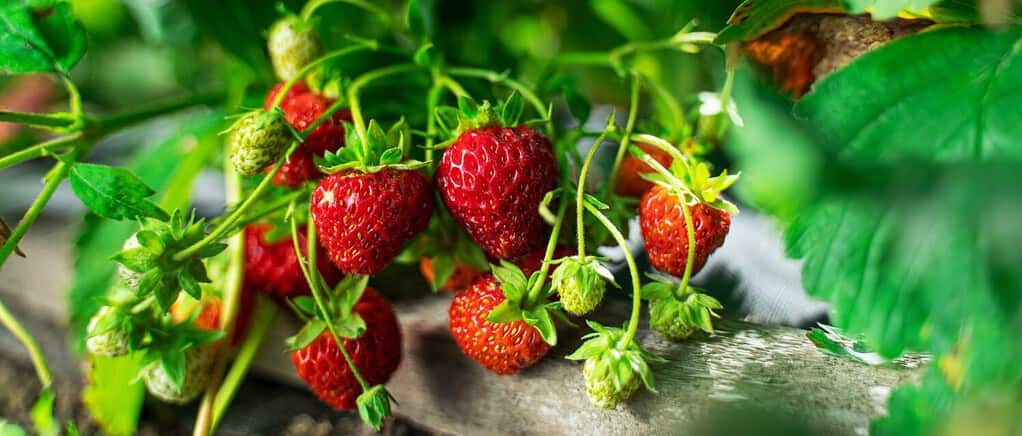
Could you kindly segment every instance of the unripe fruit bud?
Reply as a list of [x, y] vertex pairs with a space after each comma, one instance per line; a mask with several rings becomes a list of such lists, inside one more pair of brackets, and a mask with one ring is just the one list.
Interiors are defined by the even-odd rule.
[[118, 357], [128, 354], [130, 341], [129, 334], [123, 327], [123, 315], [115, 308], [111, 306], [103, 306], [90, 320], [86, 332], [87, 337], [86, 342], [87, 349], [94, 355], [108, 357]]
[[157, 360], [146, 369], [143, 377], [150, 394], [164, 401], [177, 404], [185, 404], [198, 396], [207, 387], [212, 369], [215, 348], [205, 346], [188, 348], [184, 351], [185, 369], [181, 386], [175, 386], [166, 372], [161, 362]]
[[259, 110], [248, 113], [238, 120], [232, 127], [229, 139], [230, 149], [230, 158], [235, 169], [240, 174], [249, 176], [259, 174], [268, 166], [276, 162], [281, 156], [294, 138], [286, 121], [278, 113]]
[[310, 24], [303, 21], [298, 16], [288, 16], [279, 20], [271, 27], [268, 37], [268, 49], [275, 72], [281, 80], [287, 81], [293, 78], [301, 68], [318, 58], [321, 54], [322, 50], [314, 30]]

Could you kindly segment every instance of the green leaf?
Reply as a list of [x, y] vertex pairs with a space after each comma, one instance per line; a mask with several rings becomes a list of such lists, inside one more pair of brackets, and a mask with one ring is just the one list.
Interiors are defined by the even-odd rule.
[[202, 292], [196, 279], [193, 275], [185, 271], [181, 271], [178, 275], [178, 281], [183, 291], [194, 299], [199, 300], [202, 296]]
[[993, 32], [978, 28], [951, 27], [927, 32], [897, 40], [865, 55], [815, 85], [814, 89], [796, 107], [797, 113], [805, 117], [831, 140], [834, 150], [840, 157], [859, 162], [899, 162], [918, 160], [946, 162], [1007, 159], [1022, 160], [1022, 111], [1022, 38], [1022, 26]]
[[279, 0], [220, 0], [213, 8], [207, 1], [201, 0], [177, 0], [190, 15], [203, 33], [213, 38], [226, 52], [242, 61], [242, 65], [248, 67], [265, 82], [273, 81], [273, 75], [267, 55], [265, 33], [274, 21], [280, 17], [276, 5]]
[[21, 427], [16, 424], [11, 422], [4, 419], [0, 419], [0, 436], [27, 436], [27, 433]]
[[868, 8], [871, 16], [874, 20], [878, 20], [894, 18], [903, 10], [908, 10], [916, 12], [922, 11], [940, 0], [845, 0], [850, 13], [857, 14], [867, 12]]
[[[417, 0], [410, 0], [407, 5], [405, 17], [405, 21], [411, 36], [422, 39], [427, 37], [432, 33], [435, 26], [435, 19], [432, 13], [434, 1], [428, 0], [423, 1]], [[428, 3], [424, 7], [423, 3]]]
[[720, 44], [749, 41], [781, 26], [793, 16], [800, 13], [845, 13], [844, 0], [746, 0], [735, 11], [729, 20], [728, 25], [718, 33], [715, 43]]
[[822, 324], [820, 328], [815, 327], [811, 329], [807, 336], [818, 348], [832, 355], [845, 358], [866, 364], [873, 365], [884, 363], [886, 360], [875, 353], [867, 351], [863, 351], [864, 346], [863, 342], [843, 337], [837, 329]]
[[156, 192], [131, 172], [125, 169], [100, 165], [79, 163], [74, 165], [69, 176], [71, 188], [80, 200], [96, 214], [103, 217], [116, 220], [126, 219], [135, 220], [148, 217], [166, 221], [169, 217], [166, 212], [146, 198], [152, 195]]
[[89, 385], [85, 387], [82, 393], [82, 400], [89, 410], [91, 417], [96, 421], [103, 433], [110, 434], [134, 434], [145, 397], [145, 389], [144, 384], [125, 374], [137, 374], [140, 366], [140, 358], [136, 354], [115, 358], [93, 357], [89, 369]]
[[51, 387], [47, 387], [42, 390], [38, 398], [32, 407], [30, 413], [36, 433], [40, 435], [44, 435], [55, 436], [59, 434], [59, 427], [55, 420], [53, 415], [54, 403], [56, 397]]
[[84, 54], [86, 48], [85, 35], [80, 25], [75, 21], [69, 2], [57, 1], [44, 1], [14, 0], [0, 6], [0, 71], [3, 75], [36, 72], [51, 72], [67, 74]]
[[590, 113], [591, 113], [592, 105], [588, 99], [574, 87], [564, 87], [564, 97], [570, 113], [580, 124], [584, 124], [588, 121]]

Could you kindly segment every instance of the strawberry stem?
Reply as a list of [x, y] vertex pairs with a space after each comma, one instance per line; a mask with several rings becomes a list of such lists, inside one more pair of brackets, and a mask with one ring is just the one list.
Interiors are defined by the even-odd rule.
[[576, 192], [576, 210], [577, 250], [579, 259], [584, 259], [586, 255], [585, 245], [584, 222], [584, 210], [586, 181], [592, 162], [597, 151], [611, 131], [615, 130], [614, 121], [614, 115], [609, 116], [607, 127], [595, 140], [587, 153], [580, 171]]
[[689, 207], [684, 198], [680, 198], [680, 202], [685, 220], [688, 243], [688, 251], [685, 268], [680, 284], [672, 294], [677, 299], [681, 301], [684, 294], [687, 289], [691, 277], [694, 264], [695, 250], [695, 237], [694, 226]]
[[321, 6], [332, 3], [340, 3], [352, 5], [362, 9], [375, 15], [390, 28], [395, 28], [394, 21], [388, 11], [374, 4], [365, 1], [357, 0], [315, 0], [306, 4], [301, 13], [303, 20], [307, 20], [311, 18], [314, 12]]
[[373, 81], [387, 76], [419, 70], [423, 67], [413, 64], [398, 64], [369, 71], [365, 73], [353, 80], [347, 92], [353, 123], [364, 151], [363, 155], [370, 155], [368, 148], [369, 145], [366, 132], [366, 124], [364, 120], [358, 95], [360, 89]]
[[[263, 193], [282, 166], [302, 142], [297, 141], [293, 141], [290, 147], [278, 161], [269, 173], [266, 174], [257, 186], [243, 202], [226, 216], [212, 231], [199, 241], [174, 255], [173, 259], [176, 261], [181, 261], [193, 255], [207, 245], [220, 239], [230, 232], [236, 223], [240, 220], [242, 216], [255, 202]], [[230, 170], [233, 171], [233, 165]], [[229, 200], [228, 204], [232, 204]]]
[[628, 147], [631, 138], [630, 137], [635, 127], [639, 102], [640, 87], [640, 83], [633, 73], [628, 116], [624, 133], [621, 138], [619, 148], [617, 152], [607, 184], [603, 186], [603, 195], [616, 186], [620, 167]]
[[277, 311], [277, 306], [262, 295], [257, 295], [256, 304], [252, 321], [252, 327], [248, 332], [214, 400], [213, 406], [211, 431], [217, 427], [231, 401], [232, 401], [252, 361], [263, 342]]
[[627, 242], [627, 241], [613, 223], [596, 207], [586, 202], [585, 207], [612, 235], [622, 250], [629, 268], [633, 290], [633, 298], [632, 309], [627, 332], [618, 345], [619, 349], [622, 349], [633, 340], [638, 327], [640, 317], [641, 299], [641, 285], [638, 268]]
[[359, 52], [364, 50], [368, 51], [377, 50], [380, 46], [373, 41], [371, 42], [366, 42], [362, 45], [351, 46], [330, 52], [307, 64], [298, 71], [292, 78], [285, 82], [275, 97], [272, 106], [274, 108], [279, 108], [281, 104], [292, 87], [314, 68], [327, 62], [328, 61], [343, 57], [347, 55]]
[[[318, 240], [315, 226], [310, 212], [310, 218], [307, 222], [307, 232], [306, 245], [307, 261], [305, 269], [313, 298], [326, 323], [327, 327], [353, 375], [364, 392], [371, 388], [360, 373], [359, 369], [355, 365], [344, 345], [344, 341], [337, 332], [332, 317], [324, 301], [321, 291], [321, 281], [316, 261]], [[293, 236], [296, 246], [296, 254], [301, 259], [301, 252], [298, 248], [297, 241], [297, 223], [292, 219]]]
[[49, 368], [47, 360], [40, 347], [38, 342], [24, 327], [14, 316], [0, 300], [0, 323], [12, 333], [23, 345], [28, 351], [30, 356], [38, 378], [43, 389], [50, 387], [52, 383], [52, 375]]
[[556, 249], [560, 231], [562, 227], [567, 208], [568, 202], [561, 200], [554, 224], [546, 248], [543, 261], [539, 271], [540, 277], [529, 291], [526, 300], [530, 307], [540, 299], [540, 294], [546, 284], [546, 280], [550, 267], [550, 262]]
[[521, 83], [509, 77], [505, 74], [501, 74], [494, 71], [479, 68], [461, 67], [447, 68], [446, 72], [453, 76], [469, 77], [482, 79], [494, 83], [501, 84], [510, 89], [516, 91], [529, 101], [538, 115], [546, 119], [546, 125], [548, 133], [551, 137], [555, 136], [555, 126], [547, 113], [548, 109], [541, 99], [528, 87]]
[[60, 150], [75, 146], [82, 138], [82, 133], [76, 133], [43, 142], [12, 153], [0, 158], [0, 169], [15, 165], [30, 160], [48, 155]]

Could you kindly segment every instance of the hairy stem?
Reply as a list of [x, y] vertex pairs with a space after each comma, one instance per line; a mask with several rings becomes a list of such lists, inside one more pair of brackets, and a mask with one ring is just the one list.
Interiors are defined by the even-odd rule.
[[609, 126], [593, 143], [584, 160], [580, 171], [576, 195], [577, 246], [579, 259], [583, 259], [586, 255], [584, 229], [584, 198], [586, 186], [586, 181], [592, 162], [597, 151], [605, 139], [608, 133], [612, 130], [613, 126]]
[[352, 5], [371, 13], [376, 16], [390, 28], [395, 28], [394, 21], [387, 10], [373, 3], [360, 0], [314, 0], [306, 5], [301, 14], [303, 20], [308, 20], [318, 8], [324, 5], [332, 3], [340, 3]]
[[374, 50], [379, 47], [374, 44], [366, 44], [358, 46], [351, 46], [330, 52], [311, 62], [303, 67], [290, 79], [284, 83], [273, 101], [272, 107], [278, 108], [283, 101], [287, 94], [295, 84], [316, 67], [323, 64], [328, 61], [332, 60], [365, 50]]
[[103, 136], [110, 133], [149, 119], [196, 105], [209, 104], [223, 100], [226, 94], [222, 89], [194, 94], [173, 100], [143, 107], [139, 109], [97, 118], [92, 123], [95, 131], [91, 133], [94, 137]]
[[599, 209], [587, 203], [585, 207], [613, 236], [623, 251], [630, 272], [633, 289], [633, 297], [631, 314], [626, 334], [619, 345], [619, 347], [623, 347], [632, 341], [637, 331], [640, 316], [641, 300], [641, 285], [639, 275], [639, 270], [626, 240], [620, 232], [606, 216]]
[[616, 185], [620, 167], [630, 142], [630, 137], [635, 127], [637, 116], [639, 102], [640, 86], [640, 81], [633, 76], [630, 98], [628, 118], [627, 118], [625, 130], [620, 140], [619, 148], [617, 152], [607, 184], [603, 188], [603, 193], [613, 190]]
[[0, 110], [0, 122], [7, 122], [25, 125], [30, 127], [53, 128], [64, 128], [72, 125], [76, 122], [73, 117], [70, 117], [65, 114], [46, 114], [28, 113]]
[[47, 360], [35, 338], [27, 331], [0, 300], [0, 323], [12, 333], [23, 345], [28, 351], [30, 356], [38, 378], [43, 389], [52, 385], [52, 375], [48, 366]]
[[560, 231], [562, 227], [567, 208], [568, 202], [561, 200], [553, 227], [545, 251], [544, 257], [539, 271], [540, 277], [529, 291], [526, 300], [529, 304], [534, 304], [539, 298], [539, 296], [546, 283], [546, 278], [550, 268], [550, 262], [556, 249]]
[[686, 203], [684, 196], [679, 196], [679, 198], [685, 220], [688, 245], [686, 264], [681, 282], [674, 293], [675, 298], [681, 299], [681, 297], [687, 289], [693, 271], [695, 252], [695, 237], [694, 226], [689, 206]]
[[75, 133], [70, 135], [49, 140], [23, 149], [12, 153], [0, 158], [0, 170], [26, 161], [42, 157], [67, 148], [72, 147], [82, 139], [82, 133]]

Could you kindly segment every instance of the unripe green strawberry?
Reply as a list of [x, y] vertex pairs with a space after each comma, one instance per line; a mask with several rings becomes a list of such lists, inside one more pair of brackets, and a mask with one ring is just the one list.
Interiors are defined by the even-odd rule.
[[[690, 288], [679, 299], [670, 294], [656, 298], [649, 298], [650, 321], [650, 327], [666, 339], [674, 341], [684, 340], [699, 330], [712, 333], [712, 317], [718, 316], [712, 311], [723, 308], [719, 301], [708, 295], [697, 292]], [[656, 284], [648, 284], [642, 293], [646, 294], [646, 289]]]
[[586, 386], [586, 393], [592, 404], [602, 409], [612, 409], [635, 393], [641, 384], [640, 378], [630, 371], [623, 371], [620, 376], [613, 372], [614, 361], [605, 355], [586, 359], [583, 368], [583, 374]]
[[555, 270], [552, 275], [552, 285], [558, 294], [564, 310], [575, 315], [584, 315], [594, 310], [601, 303], [605, 290], [607, 280], [613, 282], [612, 274], [594, 257], [588, 256], [580, 260], [578, 256], [572, 256], [565, 259]]
[[586, 322], [594, 331], [584, 337], [585, 341], [576, 351], [565, 357], [572, 360], [585, 360], [583, 371], [587, 395], [593, 405], [605, 409], [612, 409], [635, 393], [641, 384], [653, 393], [653, 376], [647, 362], [664, 362], [664, 360], [647, 352], [631, 337], [626, 338], [626, 330], [619, 328], [605, 327], [593, 321]]
[[231, 133], [229, 138], [230, 150], [230, 158], [235, 169], [240, 174], [249, 176], [259, 174], [267, 167], [275, 163], [285, 151], [293, 139], [290, 129], [287, 123], [279, 113], [261, 110], [257, 110], [244, 115], [231, 128]]
[[[118, 276], [130, 289], [137, 289], [139, 283], [144, 274], [144, 273], [131, 270], [119, 263], [117, 267]], [[125, 241], [122, 247], [122, 251], [125, 251], [141, 247], [141, 245], [136, 238], [137, 232], [128, 237]]]
[[298, 73], [300, 69], [320, 56], [322, 50], [312, 25], [293, 15], [279, 19], [271, 28], [268, 37], [268, 49], [275, 72], [281, 80], [286, 81], [291, 79]]
[[104, 306], [91, 318], [87, 328], [87, 336], [86, 343], [88, 351], [96, 356], [117, 357], [125, 355], [129, 352], [130, 334], [124, 327], [125, 317], [113, 306]]
[[215, 351], [213, 347], [203, 346], [205, 347], [192, 347], [184, 351], [184, 373], [181, 386], [175, 386], [160, 361], [156, 361], [146, 369], [143, 376], [149, 393], [164, 401], [177, 404], [183, 404], [189, 402], [203, 392], [209, 382]]

